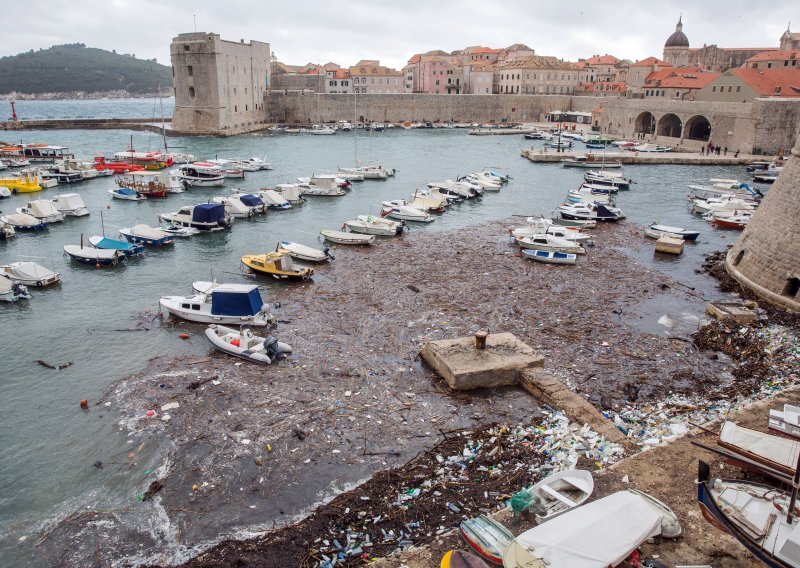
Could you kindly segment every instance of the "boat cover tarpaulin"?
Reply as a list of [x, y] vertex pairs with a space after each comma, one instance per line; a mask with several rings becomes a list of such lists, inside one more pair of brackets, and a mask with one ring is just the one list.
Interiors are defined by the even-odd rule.
[[621, 491], [572, 510], [527, 531], [517, 537], [516, 541], [538, 558], [544, 560], [547, 565], [554, 568], [558, 567], [605, 568], [616, 565], [626, 558], [640, 544], [651, 537], [661, 533], [661, 514], [642, 497], [631, 492]]
[[288, 203], [287, 198], [273, 190], [267, 190], [263, 192], [265, 196], [269, 199], [276, 205], [283, 205]]
[[54, 215], [59, 213], [52, 202], [48, 200], [37, 200], [29, 203], [31, 213], [38, 218], [42, 218], [50, 215]]
[[137, 195], [136, 191], [126, 187], [123, 187], [119, 188], [118, 193], [122, 195], [126, 195], [130, 196]]
[[200, 223], [215, 223], [225, 219], [225, 207], [221, 204], [215, 204], [207, 203], [205, 204], [200, 204], [194, 207], [192, 221]]
[[76, 194], [63, 194], [58, 196], [57, 197], [57, 208], [67, 210], [77, 209], [86, 206], [80, 195]]
[[37, 280], [46, 278], [56, 273], [36, 263], [32, 262], [20, 262], [12, 265], [11, 271], [13, 275], [13, 277], [22, 280]]
[[129, 230], [134, 236], [148, 239], [159, 240], [171, 236], [166, 232], [149, 226], [145, 224], [136, 224]]
[[737, 448], [766, 460], [779, 464], [793, 471], [797, 465], [800, 448], [800, 443], [789, 439], [767, 434], [742, 427], [730, 422], [725, 422], [719, 436], [720, 444], [730, 449]]
[[618, 216], [609, 210], [602, 204], [598, 202], [596, 205], [596, 213], [598, 218], [615, 218]]
[[263, 205], [264, 203], [260, 198], [254, 195], [248, 194], [244, 194], [239, 196], [240, 201], [244, 204], [249, 207], [255, 207]]
[[132, 250], [135, 246], [125, 241], [118, 240], [105, 237], [90, 237], [90, 243], [98, 249], [105, 249], [125, 251]]
[[211, 313], [214, 315], [237, 316], [251, 316], [257, 314], [261, 309], [263, 302], [257, 287], [253, 286], [249, 291], [245, 290], [238, 291], [222, 287], [217, 288], [212, 291], [212, 302]]

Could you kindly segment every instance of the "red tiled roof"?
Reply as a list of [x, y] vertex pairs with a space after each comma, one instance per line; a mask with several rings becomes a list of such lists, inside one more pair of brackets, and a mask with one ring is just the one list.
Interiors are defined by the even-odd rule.
[[594, 56], [589, 58], [585, 60], [586, 64], [591, 65], [614, 65], [620, 62], [619, 59], [611, 55], [606, 54], [601, 56]]
[[657, 65], [661, 67], [672, 67], [672, 65], [655, 57], [650, 57], [634, 63], [631, 65], [632, 67], [637, 66], [652, 67], [653, 65]]
[[645, 81], [645, 87], [675, 88], [682, 89], [700, 89], [721, 75], [720, 73], [710, 72], [704, 72], [701, 68], [687, 67], [679, 67], [660, 70], [649, 74]]
[[586, 83], [578, 85], [575, 90], [592, 93], [595, 92], [608, 92], [623, 93], [627, 91], [627, 83], [623, 82], [596, 82], [594, 83]]
[[347, 78], [351, 75], [350, 74], [348, 70], [344, 69], [337, 69], [335, 73], [334, 78], [340, 79]]
[[408, 64], [413, 64], [418, 63], [421, 59], [421, 55], [419, 54], [415, 54], [409, 59]]
[[778, 60], [787, 60], [800, 58], [800, 52], [796, 51], [767, 51], [759, 53], [747, 59], [747, 62], [771, 61]]
[[[790, 70], [776, 69], [755, 69], [735, 68], [728, 71], [737, 76], [761, 96], [800, 97], [800, 70], [794, 69]], [[776, 93], [777, 88], [780, 88], [780, 92]]]

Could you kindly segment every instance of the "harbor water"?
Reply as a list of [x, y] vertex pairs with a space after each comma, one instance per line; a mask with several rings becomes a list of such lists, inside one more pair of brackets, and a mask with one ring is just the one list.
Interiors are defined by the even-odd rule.
[[[21, 234], [0, 244], [0, 264], [31, 259], [61, 274], [63, 284], [49, 289], [31, 289], [32, 300], [0, 305], [0, 396], [5, 403], [0, 419], [0, 552], [0, 565], [13, 565], [41, 531], [78, 510], [128, 508], [145, 472], [112, 466], [127, 453], [126, 433], [116, 422], [113, 409], [93, 405], [114, 382], [143, 369], [151, 358], [209, 354], [210, 347], [202, 341], [182, 342], [176, 330], [155, 320], [160, 295], [190, 294], [194, 279], [249, 283], [240, 266], [241, 255], [273, 250], [279, 240], [290, 240], [321, 248], [320, 229], [340, 229], [344, 221], [360, 214], [379, 214], [381, 200], [408, 198], [427, 182], [459, 176], [488, 167], [511, 175], [512, 179], [499, 193], [488, 193], [480, 200], [457, 205], [426, 226], [414, 226], [401, 238], [413, 240], [416, 232], [441, 232], [443, 239], [468, 239], [473, 225], [514, 216], [550, 215], [571, 188], [579, 186], [584, 171], [530, 162], [520, 157], [520, 149], [532, 145], [520, 136], [468, 136], [466, 129], [392, 129], [382, 132], [339, 133], [333, 136], [255, 134], [229, 138], [169, 138], [168, 144], [178, 152], [188, 152], [200, 158], [261, 157], [273, 164], [274, 170], [248, 173], [245, 180], [228, 179], [225, 188], [197, 188], [165, 198], [136, 202], [113, 201], [107, 191], [115, 186], [112, 176], [3, 199], [0, 208], [6, 214], [34, 199], [52, 198], [60, 192], [79, 192], [92, 214], [84, 218], [68, 218], [40, 234]], [[138, 223], [157, 225], [157, 214], [202, 202], [235, 188], [256, 189], [351, 165], [358, 160], [375, 160], [398, 171], [392, 179], [355, 183], [346, 196], [333, 198], [309, 197], [307, 204], [249, 220], [236, 220], [232, 230], [180, 239], [171, 248], [148, 251], [148, 255], [116, 267], [98, 269], [77, 264], [63, 256], [63, 247], [99, 234], [117, 238], [117, 230]], [[686, 184], [717, 177], [746, 179], [744, 167], [627, 166], [623, 173], [636, 182], [630, 191], [620, 192], [616, 203], [628, 214], [625, 222], [642, 225], [658, 222], [702, 231], [700, 239], [679, 258], [654, 257], [652, 241], [636, 240], [627, 251], [641, 262], [693, 287], [710, 298], [717, 294], [713, 281], [695, 273], [706, 254], [729, 246], [740, 233], [716, 229], [688, 211]], [[67, 146], [78, 158], [125, 150], [131, 142], [138, 151], [163, 149], [163, 140], [157, 134], [105, 131], [23, 131], [3, 136], [6, 142], [43, 142]], [[28, 118], [130, 116], [129, 109], [138, 108], [139, 116], [152, 116], [152, 100], [112, 101], [41, 102]], [[654, 321], [675, 306], [643, 306]], [[266, 301], [276, 283], [259, 278]], [[55, 365], [71, 363], [61, 370], [46, 369], [39, 360]], [[79, 400], [89, 399], [90, 412], [80, 410]], [[591, 250], [581, 262], [592, 262]]]

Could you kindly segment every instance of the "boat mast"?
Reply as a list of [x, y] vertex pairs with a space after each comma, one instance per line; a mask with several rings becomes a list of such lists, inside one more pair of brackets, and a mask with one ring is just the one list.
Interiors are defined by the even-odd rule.
[[164, 147], [165, 154], [168, 153], [168, 149], [166, 136], [165, 131], [165, 122], [163, 106], [163, 100], [161, 96], [160, 89], [160, 82], [158, 82], [157, 87], [158, 96], [159, 100], [161, 114], [162, 132], [162, 136]]
[[794, 510], [797, 499], [798, 491], [798, 485], [800, 482], [800, 454], [799, 452], [794, 476], [790, 502], [788, 511], [787, 516], [787, 523], [791, 525], [793, 522], [794, 514]]
[[358, 161], [357, 140], [357, 133], [358, 129], [357, 124], [357, 94], [354, 90], [354, 119], [353, 123], [354, 139], [354, 167], [358, 168]]

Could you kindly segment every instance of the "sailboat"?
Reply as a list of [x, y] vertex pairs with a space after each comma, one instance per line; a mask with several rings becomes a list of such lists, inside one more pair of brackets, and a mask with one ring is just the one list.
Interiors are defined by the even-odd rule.
[[[358, 128], [354, 129], [354, 158], [355, 164], [353, 168], [345, 167], [339, 167], [338, 170], [341, 174], [350, 175], [363, 176], [363, 179], [385, 180], [392, 176], [397, 172], [393, 169], [389, 170], [385, 168], [380, 164], [375, 164], [371, 163], [363, 165], [359, 165], [358, 154]], [[357, 116], [357, 94], [354, 92], [354, 123], [356, 122]]]

